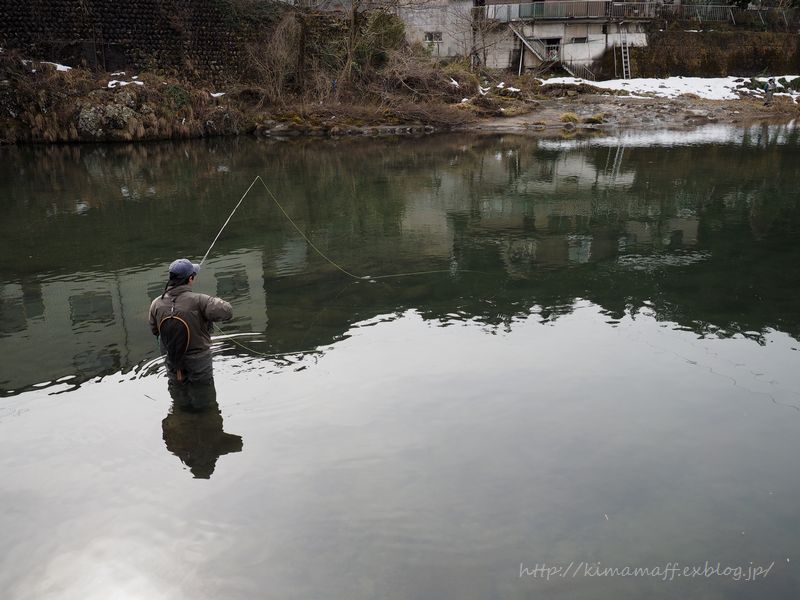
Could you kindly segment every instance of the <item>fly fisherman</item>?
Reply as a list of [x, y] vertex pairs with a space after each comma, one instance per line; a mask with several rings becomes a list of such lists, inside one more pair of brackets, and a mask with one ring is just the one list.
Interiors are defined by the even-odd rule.
[[206, 384], [213, 383], [213, 375], [210, 334], [213, 322], [230, 320], [233, 316], [231, 304], [221, 299], [192, 291], [192, 286], [200, 267], [184, 257], [171, 263], [169, 269], [169, 278], [163, 294], [152, 302], [149, 313], [149, 320], [152, 333], [160, 339], [160, 349], [165, 358], [170, 388], [188, 383]]

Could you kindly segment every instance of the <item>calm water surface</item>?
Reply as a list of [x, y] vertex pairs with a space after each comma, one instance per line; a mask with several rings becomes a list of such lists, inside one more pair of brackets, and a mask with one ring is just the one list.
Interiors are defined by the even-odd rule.
[[[794, 598], [800, 589], [800, 471], [800, 303], [800, 135], [790, 126], [560, 139], [448, 136], [417, 140], [266, 143], [245, 139], [175, 144], [0, 148], [1, 239], [0, 282], [0, 598], [7, 599], [251, 599]], [[146, 317], [150, 299], [162, 290], [167, 264], [180, 255], [198, 260], [255, 175], [261, 175], [305, 236], [343, 268], [366, 279], [353, 280], [319, 257], [262, 189], [254, 188], [217, 243], [195, 287], [231, 300], [236, 315], [214, 341], [218, 409], [194, 415], [173, 410]], [[705, 567], [707, 562], [721, 574], [662, 577], [592, 576], [591, 567]], [[547, 579], [536, 565], [574, 570]], [[771, 568], [766, 576], [745, 582], [752, 568]]]

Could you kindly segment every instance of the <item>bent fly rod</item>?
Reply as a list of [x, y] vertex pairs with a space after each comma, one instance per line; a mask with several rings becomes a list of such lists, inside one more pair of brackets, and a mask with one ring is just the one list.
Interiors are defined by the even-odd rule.
[[[356, 280], [371, 280], [439, 273], [451, 273], [453, 270], [447, 269], [422, 271], [394, 274], [374, 276], [367, 275], [361, 276], [355, 274], [347, 270], [330, 258], [312, 242], [310, 238], [304, 233], [287, 212], [263, 180], [258, 174], [244, 193], [231, 212], [214, 238], [211, 244], [199, 264], [202, 266], [224, 230], [239, 207], [245, 199], [252, 189], [256, 182], [260, 182], [268, 194], [281, 212], [291, 224], [298, 233], [309, 245], [313, 250], [334, 267], [346, 275]], [[456, 272], [475, 272], [460, 269]]]

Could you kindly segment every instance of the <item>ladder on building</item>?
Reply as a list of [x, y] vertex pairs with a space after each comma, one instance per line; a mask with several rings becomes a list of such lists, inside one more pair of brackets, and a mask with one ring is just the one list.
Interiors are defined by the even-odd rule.
[[622, 72], [622, 79], [630, 79], [631, 75], [630, 62], [629, 45], [626, 31], [622, 31], [620, 34], [621, 40], [620, 50], [621, 54]]
[[618, 143], [615, 155], [610, 177], [612, 181], [616, 181], [620, 173], [621, 168], [625, 149], [625, 143]]

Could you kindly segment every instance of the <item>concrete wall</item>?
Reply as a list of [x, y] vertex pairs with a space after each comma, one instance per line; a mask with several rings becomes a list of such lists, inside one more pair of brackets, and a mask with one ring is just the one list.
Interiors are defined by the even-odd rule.
[[[551, 22], [526, 24], [522, 28], [523, 35], [540, 39], [561, 39], [562, 60], [567, 63], [582, 64], [588, 66], [601, 58], [606, 50], [620, 44], [624, 38], [630, 46], [647, 46], [647, 36], [644, 30], [644, 23], [628, 23], [624, 25], [612, 23], [593, 22], [589, 23]], [[535, 68], [542, 62], [526, 48], [524, 62], [525, 68]], [[498, 68], [509, 68], [517, 65], [502, 64], [502, 56], [497, 56], [494, 61]], [[519, 48], [519, 40], [515, 38], [515, 47]], [[515, 35], [509, 31], [509, 35]]]
[[[647, 46], [647, 38], [643, 23], [627, 23], [623, 25], [609, 22], [581, 22], [530, 21], [526, 23], [515, 23], [525, 36], [546, 39], [558, 39], [561, 43], [563, 62], [590, 65], [601, 58], [607, 48], [611, 48], [620, 43], [624, 36], [630, 46]], [[468, 57], [473, 46], [471, 20], [471, 2], [463, 0], [438, 0], [435, 4], [414, 8], [404, 8], [397, 12], [406, 24], [408, 40], [412, 42], [425, 42], [425, 32], [442, 32], [442, 42], [429, 45], [435, 57]], [[505, 69], [517, 67], [521, 42], [507, 26], [503, 25], [496, 30], [484, 33], [482, 39], [479, 33], [474, 45], [483, 64], [488, 68]], [[541, 61], [526, 49], [524, 60], [525, 69], [536, 68]]]
[[484, 37], [484, 41], [482, 45], [484, 49], [481, 59], [486, 67], [494, 69], [507, 69], [517, 64], [515, 61], [518, 56], [520, 41], [508, 28], [504, 26], [498, 30], [486, 33]]
[[236, 27], [235, 11], [227, 0], [68, 0], [0, 0], [0, 47], [23, 50], [31, 58], [59, 61], [74, 66], [84, 62], [87, 66], [115, 70], [131, 67], [147, 67], [152, 61], [162, 67], [175, 67], [219, 78], [223, 77], [228, 70], [235, 69], [242, 59], [238, 36], [231, 33]]
[[427, 43], [434, 56], [449, 57], [469, 56], [472, 44], [471, 12], [472, 6], [472, 0], [437, 0], [436, 2], [419, 7], [403, 7], [398, 10], [398, 14], [403, 20], [406, 26], [407, 39], [411, 42], [426, 43], [425, 32], [441, 32], [443, 41], [436, 43]]

